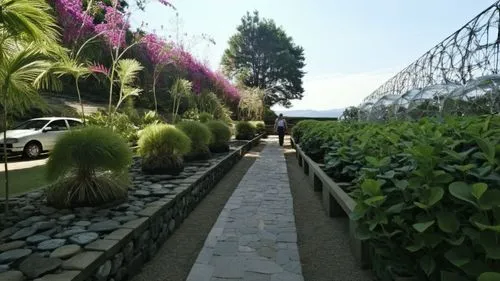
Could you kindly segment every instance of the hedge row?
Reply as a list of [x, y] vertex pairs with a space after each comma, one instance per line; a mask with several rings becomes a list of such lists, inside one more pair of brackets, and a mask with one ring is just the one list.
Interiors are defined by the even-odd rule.
[[413, 276], [421, 280], [500, 280], [500, 115], [439, 120], [425, 119], [415, 122], [393, 122], [384, 124], [304, 121], [294, 127], [292, 134], [303, 150], [314, 160], [324, 164], [325, 171], [336, 181], [353, 182], [354, 190], [348, 190], [357, 203], [355, 210], [350, 216], [352, 220], [358, 221], [357, 237], [368, 242], [372, 251], [373, 271], [380, 280], [392, 280], [394, 276]]

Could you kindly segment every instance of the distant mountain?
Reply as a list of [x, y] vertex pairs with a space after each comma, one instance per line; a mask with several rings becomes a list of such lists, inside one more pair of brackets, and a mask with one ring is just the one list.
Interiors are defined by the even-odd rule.
[[345, 109], [341, 109], [319, 110], [275, 110], [276, 114], [284, 113], [283, 114], [284, 116], [293, 117], [340, 117]]

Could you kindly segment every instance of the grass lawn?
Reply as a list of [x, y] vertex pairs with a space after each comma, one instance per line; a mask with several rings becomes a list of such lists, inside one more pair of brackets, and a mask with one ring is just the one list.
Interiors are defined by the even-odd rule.
[[[46, 185], [47, 181], [45, 177], [45, 166], [41, 165], [25, 169], [9, 171], [9, 191], [10, 196], [20, 194]], [[5, 190], [4, 186], [5, 174], [4, 172], [0, 172], [0, 198], [5, 198]]]

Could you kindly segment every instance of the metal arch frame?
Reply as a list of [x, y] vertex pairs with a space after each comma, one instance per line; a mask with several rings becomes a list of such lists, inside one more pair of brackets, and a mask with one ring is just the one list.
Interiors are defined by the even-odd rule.
[[410, 90], [424, 87], [435, 84], [445, 84], [452, 83], [464, 85], [471, 79], [486, 75], [498, 74], [499, 67], [500, 41], [500, 0], [497, 1], [461, 28], [428, 51], [418, 59], [391, 78], [362, 101], [376, 100], [386, 95], [395, 95], [400, 96]]

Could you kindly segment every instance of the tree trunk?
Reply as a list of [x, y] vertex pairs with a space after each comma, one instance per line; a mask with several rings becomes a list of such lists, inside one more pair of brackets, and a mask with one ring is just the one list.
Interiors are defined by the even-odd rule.
[[4, 217], [7, 218], [9, 210], [9, 185], [8, 168], [7, 147], [6, 141], [7, 137], [6, 133], [7, 129], [7, 92], [5, 88], [5, 86], [3, 90], [2, 91], [4, 95], [4, 104], [3, 108], [4, 112], [3, 125], [4, 129], [3, 138], [3, 154], [4, 158], [5, 180], [5, 210]]

